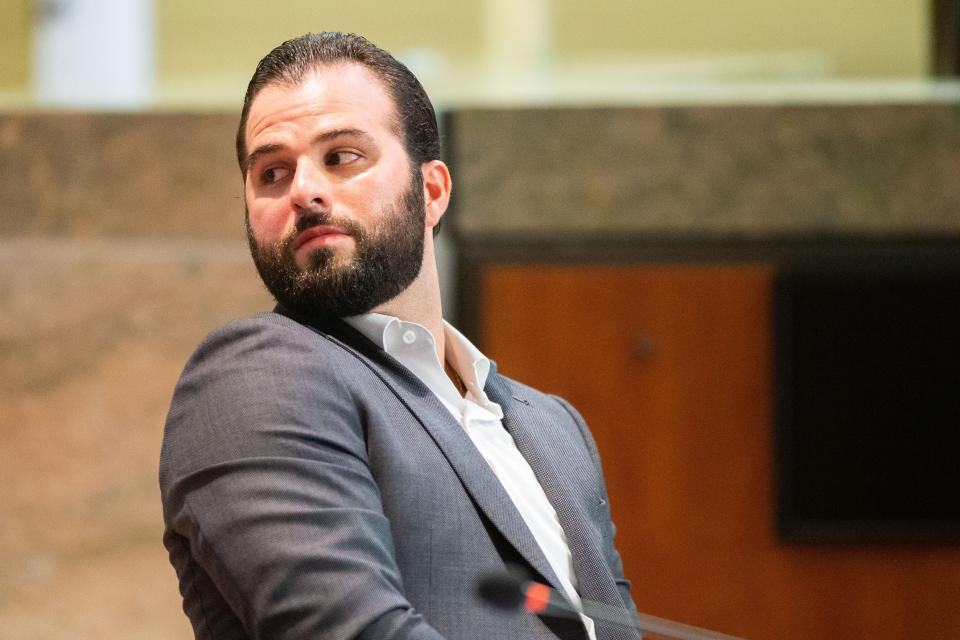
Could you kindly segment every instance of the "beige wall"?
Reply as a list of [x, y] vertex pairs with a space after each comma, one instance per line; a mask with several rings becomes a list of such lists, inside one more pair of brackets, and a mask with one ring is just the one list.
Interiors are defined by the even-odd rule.
[[806, 53], [822, 57], [833, 74], [842, 77], [922, 77], [928, 73], [930, 3], [923, 0], [733, 0], [725, 3], [712, 0], [686, 0], [672, 3], [651, 1], [627, 2], [620, 0], [553, 0], [556, 50], [562, 58], [596, 54], [691, 54]]
[[363, 34], [389, 50], [433, 48], [457, 58], [475, 56], [481, 45], [477, 24], [481, 11], [481, 2], [424, 3], [408, 0], [345, 3], [328, 0], [291, 0], [278, 5], [257, 0], [212, 0], [198, 4], [193, 0], [157, 0], [157, 59], [159, 76], [163, 78], [206, 73], [233, 73], [239, 70], [248, 75], [261, 56], [282, 41], [309, 31], [350, 31]]
[[455, 63], [476, 56], [481, 46], [478, 24], [483, 3], [474, 2], [423, 3], [412, 0], [344, 3], [327, 0], [291, 0], [279, 6], [256, 0], [214, 0], [198, 3], [188, 0], [157, 0], [157, 95], [161, 102], [179, 104], [199, 103], [226, 106], [238, 103], [257, 61], [267, 52], [282, 41], [309, 31], [345, 31], [361, 33], [391, 51], [430, 49], [440, 51]]
[[[838, 78], [924, 78], [929, 71], [930, 3], [925, 0], [752, 0], [663, 2], [651, 0], [543, 0], [550, 15], [550, 49], [554, 62], [562, 65], [591, 59], [601, 64], [613, 58], [675, 60], [745, 57], [744, 76], [760, 80], [797, 64], [801, 74]], [[344, 30], [362, 33], [390, 50], [402, 52], [432, 50], [440, 55], [450, 75], [481, 65], [488, 46], [486, 33], [506, 33], [516, 26], [488, 29], [485, 16], [495, 0], [455, 1], [429, 4], [411, 0], [346, 3], [323, 0], [289, 0], [281, 6], [256, 0], [156, 0], [157, 93], [160, 103], [229, 105], [235, 103], [256, 61], [272, 46], [289, 37], [311, 30]], [[30, 0], [4, 0], [0, 7], [0, 92], [28, 91], [31, 48]]]
[[29, 0], [1, 0], [0, 5], [0, 91], [10, 91], [23, 90], [29, 83], [30, 66], [29, 62], [32, 42], [30, 36], [31, 4]]

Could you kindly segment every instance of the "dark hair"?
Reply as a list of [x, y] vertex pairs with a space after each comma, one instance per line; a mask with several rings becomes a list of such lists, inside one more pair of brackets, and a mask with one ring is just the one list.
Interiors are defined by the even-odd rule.
[[440, 158], [440, 143], [435, 111], [423, 87], [410, 70], [387, 52], [358, 35], [333, 32], [307, 34], [287, 41], [276, 47], [260, 61], [247, 87], [236, 138], [237, 157], [242, 173], [246, 175], [246, 148], [245, 129], [251, 105], [258, 93], [268, 85], [277, 82], [295, 85], [301, 81], [307, 72], [320, 66], [345, 62], [358, 63], [370, 69], [384, 84], [394, 103], [395, 130], [403, 139], [407, 153], [415, 167], [425, 162]]

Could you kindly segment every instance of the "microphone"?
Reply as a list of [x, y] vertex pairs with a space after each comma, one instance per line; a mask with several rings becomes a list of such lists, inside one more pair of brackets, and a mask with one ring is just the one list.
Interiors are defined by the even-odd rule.
[[579, 618], [580, 611], [560, 599], [556, 591], [544, 584], [518, 578], [510, 573], [491, 573], [478, 581], [477, 590], [481, 599], [497, 608], [508, 610], [514, 610], [522, 606], [526, 611], [539, 615], [570, 618]]
[[531, 614], [579, 619], [581, 613], [595, 620], [635, 629], [671, 640], [744, 640], [740, 638], [645, 614], [635, 613], [627, 609], [585, 599], [581, 600], [582, 610], [575, 608], [548, 585], [520, 578], [510, 572], [495, 572], [482, 577], [477, 584], [477, 593], [482, 600], [495, 608], [512, 611], [522, 608]]

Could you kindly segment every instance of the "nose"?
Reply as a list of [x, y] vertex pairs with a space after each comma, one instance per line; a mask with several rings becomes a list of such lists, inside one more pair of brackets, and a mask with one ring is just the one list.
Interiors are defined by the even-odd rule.
[[291, 183], [289, 196], [293, 207], [299, 212], [311, 212], [326, 211], [330, 209], [331, 203], [330, 183], [322, 168], [317, 166], [315, 162], [308, 158], [302, 158], [297, 165], [295, 174]]

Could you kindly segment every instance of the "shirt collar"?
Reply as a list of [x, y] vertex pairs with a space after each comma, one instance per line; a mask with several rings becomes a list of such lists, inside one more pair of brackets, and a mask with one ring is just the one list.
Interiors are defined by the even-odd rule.
[[[459, 331], [444, 320], [444, 331], [446, 358], [469, 389], [473, 384], [481, 391], [484, 387], [491, 368], [491, 361]], [[432, 339], [432, 335], [420, 324], [401, 320], [397, 317], [379, 313], [372, 312], [343, 318], [342, 319], [389, 354], [394, 356], [405, 347], [403, 336], [404, 330], [415, 327], [421, 329], [430, 336], [431, 346], [435, 351], [435, 343]]]
[[447, 353], [447, 358], [465, 383], [474, 382], [481, 391], [486, 383], [491, 367], [491, 361], [470, 341], [460, 332], [444, 320], [445, 336], [445, 342]]

